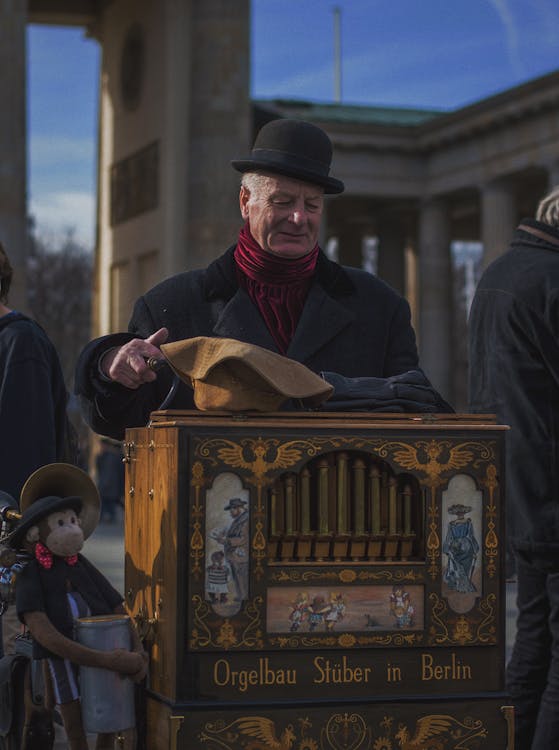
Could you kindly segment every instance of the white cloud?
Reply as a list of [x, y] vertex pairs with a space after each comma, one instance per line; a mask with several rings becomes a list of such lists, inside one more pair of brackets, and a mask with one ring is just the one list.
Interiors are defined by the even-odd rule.
[[95, 225], [95, 210], [96, 206], [94, 194], [83, 192], [51, 192], [42, 194], [35, 198], [30, 198], [29, 212], [35, 218], [37, 232], [46, 234], [50, 236], [64, 236], [69, 229], [74, 231], [76, 240], [89, 248], [93, 248], [95, 237], [94, 231]]
[[526, 73], [521, 61], [519, 49], [519, 30], [509, 4], [506, 0], [490, 0], [491, 5], [493, 6], [498, 15], [506, 36], [507, 51], [511, 68], [514, 73], [517, 77], [521, 77]]

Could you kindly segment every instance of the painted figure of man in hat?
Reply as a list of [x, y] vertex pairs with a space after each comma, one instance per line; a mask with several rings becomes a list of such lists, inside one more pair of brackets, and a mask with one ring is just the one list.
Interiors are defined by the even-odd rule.
[[230, 499], [224, 509], [230, 512], [232, 522], [226, 531], [215, 535], [214, 539], [224, 547], [225, 558], [231, 569], [233, 581], [235, 585], [236, 593], [235, 597], [239, 602], [248, 598], [249, 548], [249, 514], [246, 500], [235, 497]]
[[[331, 371], [347, 378], [397, 376], [418, 368], [418, 354], [407, 301], [377, 277], [361, 269], [342, 266], [328, 259], [317, 243], [326, 196], [343, 192], [344, 184], [330, 174], [333, 149], [328, 133], [310, 122], [280, 118], [264, 125], [257, 135], [250, 155], [231, 163], [242, 175], [239, 202], [243, 225], [229, 249], [206, 269], [184, 272], [164, 281], [137, 299], [127, 333], [112, 334], [93, 341], [81, 353], [76, 372], [76, 392], [80, 397], [86, 420], [98, 432], [121, 440], [126, 427], [146, 425], [151, 412], [161, 405], [170, 389], [173, 374], [164, 367], [156, 373], [147, 365], [150, 358], [162, 359], [161, 344], [201, 336], [234, 339], [258, 346], [300, 362], [315, 373]], [[181, 382], [168, 408], [190, 409], [194, 406], [192, 389]]]

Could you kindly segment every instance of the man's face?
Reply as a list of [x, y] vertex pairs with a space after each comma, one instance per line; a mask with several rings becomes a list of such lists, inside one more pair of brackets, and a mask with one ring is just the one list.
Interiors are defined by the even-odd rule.
[[323, 191], [321, 187], [279, 175], [267, 175], [256, 192], [251, 194], [245, 186], [241, 187], [240, 200], [242, 219], [249, 220], [251, 233], [262, 249], [275, 255], [287, 258], [296, 258], [304, 256], [312, 250], [317, 243], [323, 207]]

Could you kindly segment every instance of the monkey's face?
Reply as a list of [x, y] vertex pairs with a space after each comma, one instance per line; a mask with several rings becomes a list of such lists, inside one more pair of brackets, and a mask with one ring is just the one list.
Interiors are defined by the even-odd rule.
[[79, 517], [73, 509], [67, 509], [53, 512], [39, 523], [39, 538], [54, 555], [65, 557], [76, 554], [82, 549], [84, 541], [84, 537]]

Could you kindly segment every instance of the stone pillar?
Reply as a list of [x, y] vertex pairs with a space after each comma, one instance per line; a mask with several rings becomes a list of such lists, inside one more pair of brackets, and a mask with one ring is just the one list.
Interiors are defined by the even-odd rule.
[[22, 0], [0, 0], [0, 99], [2, 110], [0, 117], [0, 237], [14, 269], [14, 276], [9, 302], [10, 306], [25, 309], [25, 264], [27, 253], [26, 207], [26, 118], [25, 113], [26, 61], [26, 29], [27, 3]]
[[515, 194], [512, 183], [503, 179], [499, 179], [485, 185], [482, 190], [481, 201], [481, 237], [484, 248], [483, 263], [485, 267], [507, 250], [517, 223]]
[[420, 315], [419, 338], [420, 361], [423, 368], [433, 384], [448, 401], [452, 402], [452, 277], [450, 249], [450, 222], [445, 203], [440, 199], [430, 199], [421, 206], [419, 234]]
[[241, 175], [231, 168], [231, 160], [247, 154], [252, 144], [250, 122], [249, 88], [249, 42], [250, 12], [248, 0], [205, 0], [191, 3], [189, 116], [188, 121], [189, 142], [187, 172], [188, 178], [187, 201], [189, 218], [187, 263], [189, 268], [205, 266], [234, 241], [242, 222], [239, 211], [238, 196]]
[[343, 223], [337, 235], [339, 240], [339, 262], [344, 265], [362, 268], [363, 264], [363, 257], [362, 252], [364, 231], [361, 222], [356, 223], [349, 221]]
[[406, 227], [402, 216], [386, 216], [380, 217], [378, 230], [379, 250], [378, 275], [400, 293], [404, 295], [406, 286], [405, 261]]

